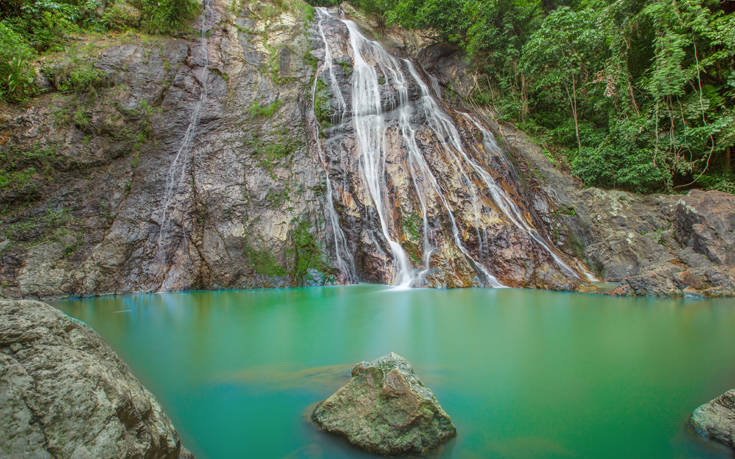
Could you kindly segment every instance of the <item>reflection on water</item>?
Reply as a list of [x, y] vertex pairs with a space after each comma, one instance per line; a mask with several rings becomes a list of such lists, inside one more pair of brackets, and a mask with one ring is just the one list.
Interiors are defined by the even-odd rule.
[[272, 391], [281, 391], [314, 388], [318, 388], [327, 391], [333, 391], [340, 387], [350, 377], [351, 365], [334, 365], [299, 369], [293, 365], [283, 364], [272, 364], [248, 368], [213, 379], [215, 383], [237, 383], [250, 385], [254, 387], [261, 385], [263, 390]]
[[304, 418], [307, 407], [329, 395], [348, 379], [351, 364], [395, 351], [410, 359], [423, 381], [433, 389], [458, 428], [458, 437], [436, 455], [443, 458], [504, 457], [727, 457], [727, 451], [695, 438], [685, 427], [691, 409], [735, 385], [735, 307], [730, 299], [693, 302], [658, 299], [626, 299], [526, 290], [390, 290], [382, 286], [361, 285], [350, 287], [202, 292], [126, 296], [64, 301], [57, 306], [89, 324], [110, 342], [149, 389], [161, 400], [188, 446], [200, 457], [261, 457], [318, 458], [369, 457], [352, 449], [342, 441], [319, 433]]

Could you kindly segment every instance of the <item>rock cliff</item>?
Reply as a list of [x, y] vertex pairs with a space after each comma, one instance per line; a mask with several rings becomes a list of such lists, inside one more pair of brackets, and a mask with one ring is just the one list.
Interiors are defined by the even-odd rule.
[[104, 77], [101, 86], [82, 95], [52, 90], [23, 107], [2, 106], [2, 152], [21, 172], [34, 168], [31, 193], [7, 192], [3, 195], [1, 274], [5, 294], [38, 296], [225, 287], [272, 286], [323, 281], [334, 276], [319, 245], [324, 238], [322, 204], [324, 182], [315, 158], [309, 149], [304, 120], [307, 104], [303, 96], [312, 79], [306, 5], [295, 2], [246, 2], [232, 10], [229, 2], [209, 1], [195, 28], [204, 32], [185, 39], [129, 35], [92, 40], [79, 50], [76, 61], [48, 65], [77, 65], [80, 60], [91, 60]]
[[[0, 163], [15, 181], [1, 188], [0, 295], [37, 297], [203, 288], [303, 285], [361, 281], [455, 287], [478, 285], [594, 290], [586, 282], [593, 277], [615, 283], [614, 294], [689, 294], [728, 295], [735, 291], [735, 261], [731, 259], [734, 206], [732, 195], [693, 192], [686, 196], [641, 195], [584, 188], [550, 162], [524, 134], [497, 121], [490, 110], [464, 106], [475, 76], [458, 53], [417, 33], [372, 29], [368, 20], [345, 4], [346, 18], [334, 10], [315, 10], [298, 0], [260, 2], [207, 0], [192, 33], [182, 39], [129, 34], [89, 39], [62, 56], [47, 56], [40, 64], [39, 81], [48, 91], [24, 106], [0, 106]], [[97, 78], [91, 88], [71, 92], [54, 77], [83, 66]]]

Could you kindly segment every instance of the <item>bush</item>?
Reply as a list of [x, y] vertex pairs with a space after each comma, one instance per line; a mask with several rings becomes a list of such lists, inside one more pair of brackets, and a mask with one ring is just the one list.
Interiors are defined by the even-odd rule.
[[2, 22], [0, 22], [0, 97], [11, 102], [19, 102], [24, 100], [34, 93], [35, 88], [33, 84], [34, 78], [34, 73], [28, 61], [34, 56], [33, 50], [21, 36]]
[[65, 3], [42, 0], [25, 3], [21, 8], [21, 13], [16, 16], [11, 16], [4, 20], [6, 24], [20, 34], [28, 44], [40, 52], [48, 50], [61, 50], [69, 33], [77, 33], [80, 29], [75, 21], [86, 22], [88, 14], [81, 11], [86, 6], [78, 6]]
[[105, 81], [101, 72], [88, 60], [75, 56], [59, 65], [43, 67], [42, 72], [50, 81], [55, 88], [61, 92], [86, 92], [103, 86]]
[[573, 172], [587, 184], [607, 188], [619, 188], [631, 191], [646, 192], [653, 192], [670, 187], [671, 177], [666, 166], [663, 162], [664, 156], [660, 157], [660, 162], [655, 166], [653, 162], [653, 151], [645, 148], [639, 148], [634, 144], [624, 142], [616, 142], [608, 140], [597, 147], [583, 147], [571, 162]]
[[268, 119], [272, 117], [276, 112], [283, 104], [283, 100], [277, 99], [276, 101], [268, 105], [262, 106], [255, 100], [248, 110], [249, 114], [254, 118], [264, 118]]
[[179, 32], [187, 21], [194, 17], [199, 7], [197, 2], [193, 0], [142, 0], [140, 4], [141, 16], [143, 19], [142, 28], [147, 31], [153, 33], [172, 33]]
[[735, 174], [729, 173], [731, 174], [713, 175], [705, 174], [700, 177], [698, 181], [703, 188], [707, 190], [716, 190], [725, 192], [735, 194]]
[[140, 10], [127, 3], [117, 1], [112, 6], [108, 7], [102, 17], [102, 21], [106, 27], [110, 30], [122, 31], [133, 28], [138, 27], [141, 21], [141, 14]]

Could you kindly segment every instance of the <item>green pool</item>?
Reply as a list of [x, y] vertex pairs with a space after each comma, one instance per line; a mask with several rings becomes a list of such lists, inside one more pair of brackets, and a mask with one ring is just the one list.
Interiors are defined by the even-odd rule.
[[326, 397], [349, 377], [349, 364], [395, 351], [410, 360], [425, 383], [432, 388], [458, 428], [458, 436], [436, 455], [449, 458], [608, 457], [674, 458], [729, 457], [727, 450], [700, 440], [690, 432], [685, 423], [692, 409], [735, 385], [735, 303], [731, 300], [690, 301], [658, 299], [630, 299], [513, 289], [416, 290], [396, 291], [384, 286], [362, 285], [346, 287], [199, 292], [121, 296], [59, 302], [56, 306], [91, 325], [121, 354], [144, 384], [159, 398], [180, 432], [185, 445], [199, 457], [302, 458], [370, 457], [316, 430], [305, 419], [308, 406]]

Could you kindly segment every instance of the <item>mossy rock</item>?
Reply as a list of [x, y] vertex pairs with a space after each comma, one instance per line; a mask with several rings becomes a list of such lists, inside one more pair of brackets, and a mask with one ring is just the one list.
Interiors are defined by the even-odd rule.
[[312, 414], [312, 419], [322, 430], [345, 437], [352, 444], [370, 452], [385, 455], [425, 454], [456, 435], [456, 429], [450, 418], [442, 408], [433, 392], [422, 383], [407, 360], [394, 352], [373, 361], [359, 363], [353, 367], [351, 379], [331, 396], [317, 405]]

